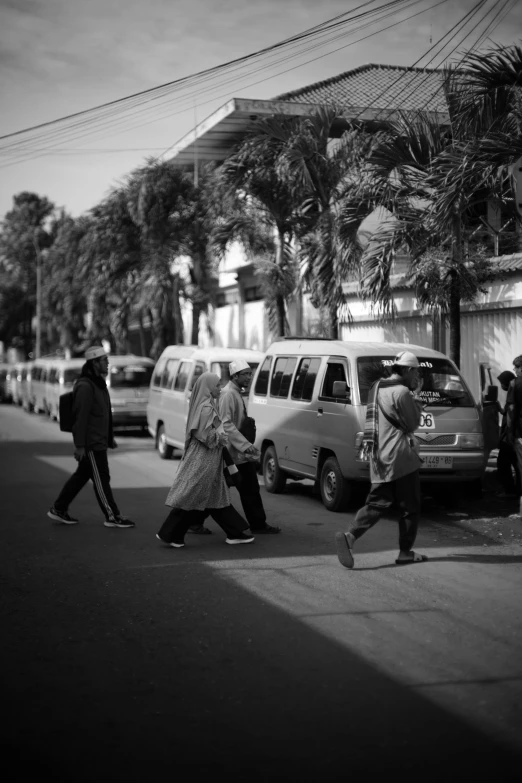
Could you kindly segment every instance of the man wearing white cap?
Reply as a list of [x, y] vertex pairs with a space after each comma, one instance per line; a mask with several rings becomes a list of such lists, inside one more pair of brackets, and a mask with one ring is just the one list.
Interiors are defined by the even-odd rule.
[[78, 524], [78, 519], [70, 516], [68, 512], [70, 504], [89, 480], [92, 480], [96, 497], [105, 518], [104, 526], [119, 528], [131, 528], [135, 526], [134, 522], [121, 515], [112, 493], [107, 455], [108, 448], [116, 448], [112, 427], [111, 403], [105, 380], [108, 374], [109, 361], [103, 346], [96, 346], [88, 349], [85, 353], [86, 361], [74, 388], [73, 413], [74, 421], [72, 430], [75, 449], [74, 456], [78, 463], [77, 470], [67, 481], [54, 504], [47, 514], [49, 518], [64, 524]]
[[337, 554], [342, 565], [352, 569], [354, 565], [352, 550], [355, 541], [376, 523], [393, 505], [397, 505], [401, 513], [399, 524], [399, 555], [395, 562], [400, 565], [424, 562], [429, 558], [412, 550], [417, 534], [421, 504], [420, 481], [419, 470], [422, 463], [417, 453], [417, 443], [413, 433], [419, 426], [423, 405], [411, 392], [420, 390], [422, 383], [420, 379], [418, 359], [411, 351], [402, 351], [395, 357], [390, 377], [379, 380], [370, 388], [361, 457], [370, 461], [371, 488], [364, 507], [360, 509], [353, 522], [345, 533], [336, 533]]
[[253, 444], [255, 433], [246, 431], [245, 424], [255, 425], [252, 418], [248, 417], [241, 391], [247, 389], [252, 379], [252, 369], [244, 359], [236, 359], [229, 364], [230, 381], [224, 388], [219, 399], [219, 407], [224, 429], [228, 437], [228, 450], [238, 469], [241, 479], [238, 489], [246, 519], [252, 532], [263, 534], [275, 534], [281, 532], [279, 527], [268, 525], [266, 521], [266, 515], [261, 498], [256, 467], [260, 454]]

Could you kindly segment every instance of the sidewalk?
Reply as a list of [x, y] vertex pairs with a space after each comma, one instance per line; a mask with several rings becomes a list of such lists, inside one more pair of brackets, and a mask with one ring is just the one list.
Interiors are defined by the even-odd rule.
[[[492, 455], [484, 476], [482, 497], [450, 494], [442, 491], [443, 485], [433, 485], [434, 491], [423, 496], [423, 515], [445, 525], [451, 524], [461, 530], [479, 534], [490, 539], [497, 544], [522, 544], [522, 519], [517, 516], [519, 511], [519, 498], [499, 498], [496, 493], [501, 490], [496, 479], [496, 465]], [[440, 488], [441, 491], [435, 491], [435, 487]]]

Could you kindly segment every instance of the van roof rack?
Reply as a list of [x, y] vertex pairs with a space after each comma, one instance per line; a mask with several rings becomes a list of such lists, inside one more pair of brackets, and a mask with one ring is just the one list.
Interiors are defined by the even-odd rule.
[[302, 336], [286, 336], [282, 339], [287, 340], [303, 340], [324, 341], [333, 341], [333, 338], [320, 337]]

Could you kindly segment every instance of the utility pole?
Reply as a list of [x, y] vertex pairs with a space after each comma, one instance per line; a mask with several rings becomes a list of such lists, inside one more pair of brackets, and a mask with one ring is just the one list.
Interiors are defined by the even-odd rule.
[[33, 237], [33, 242], [35, 250], [36, 260], [36, 334], [35, 357], [36, 359], [40, 358], [41, 352], [41, 329], [42, 295], [41, 276], [42, 272], [41, 265], [41, 254], [37, 238]]
[[195, 133], [194, 142], [194, 184], [197, 189], [198, 186], [198, 161], [197, 138], [197, 107], [194, 103], [194, 135]]

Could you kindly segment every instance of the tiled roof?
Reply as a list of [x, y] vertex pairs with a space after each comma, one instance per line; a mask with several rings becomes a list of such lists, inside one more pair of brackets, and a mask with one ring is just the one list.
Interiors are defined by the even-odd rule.
[[514, 272], [522, 270], [522, 252], [507, 255], [503, 255], [493, 259], [496, 263], [500, 272]]
[[335, 103], [344, 106], [369, 107], [386, 110], [416, 110], [448, 112], [443, 87], [443, 71], [431, 69], [408, 68], [399, 66], [372, 64], [368, 64], [336, 76], [278, 96], [277, 99], [290, 102], [327, 103]]

